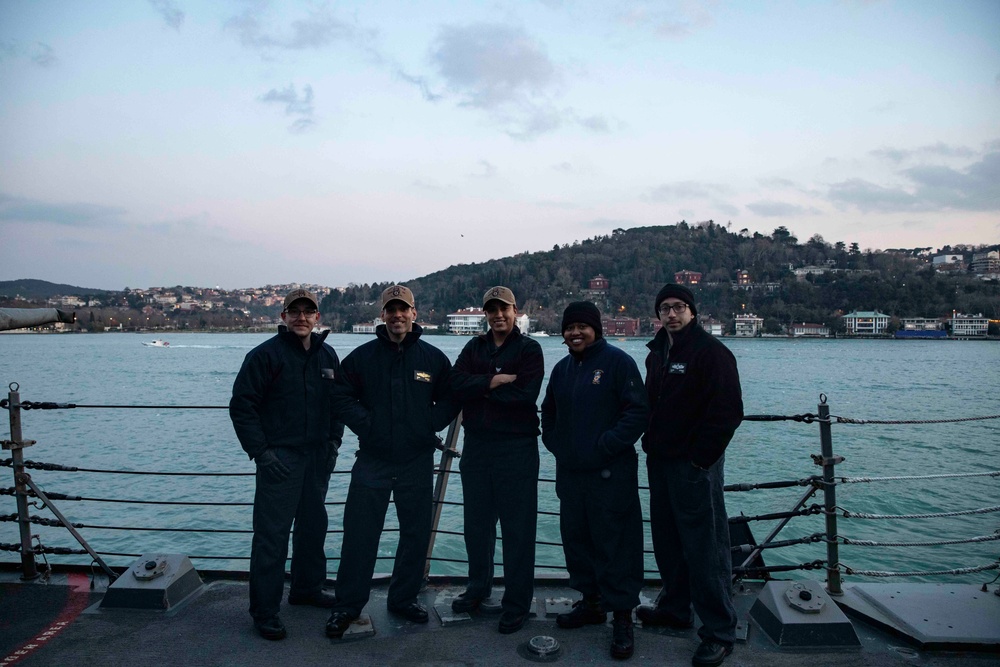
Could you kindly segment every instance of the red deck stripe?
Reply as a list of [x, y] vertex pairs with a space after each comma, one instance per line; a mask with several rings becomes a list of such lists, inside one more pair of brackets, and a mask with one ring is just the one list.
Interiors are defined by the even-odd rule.
[[7, 667], [32, 654], [44, 645], [74, 621], [90, 603], [89, 590], [89, 582], [86, 575], [78, 573], [70, 573], [68, 576], [67, 599], [60, 613], [50, 625], [33, 638], [24, 642], [6, 657], [0, 658], [0, 667]]

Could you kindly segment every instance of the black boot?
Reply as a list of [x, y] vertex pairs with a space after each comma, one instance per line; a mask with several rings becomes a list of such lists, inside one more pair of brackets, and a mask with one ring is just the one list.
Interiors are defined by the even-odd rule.
[[631, 614], [631, 610], [618, 610], [613, 612], [612, 631], [611, 654], [613, 658], [621, 660], [628, 659], [633, 655], [634, 647], [634, 641], [633, 624]]
[[556, 620], [558, 626], [562, 628], [570, 629], [583, 627], [584, 625], [603, 624], [606, 622], [606, 613], [602, 610], [599, 596], [594, 598], [584, 598], [574, 603], [572, 612], [557, 615]]

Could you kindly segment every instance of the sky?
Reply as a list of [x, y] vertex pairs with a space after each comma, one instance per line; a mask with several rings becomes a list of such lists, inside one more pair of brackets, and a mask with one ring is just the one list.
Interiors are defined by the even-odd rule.
[[1000, 1], [853, 0], [692, 2], [611, 0], [272, 2], [261, 0], [153, 0], [105, 1], [1, 0], [0, 5], [0, 280], [33, 278], [103, 290], [184, 285], [230, 289], [297, 282], [334, 286], [412, 279], [456, 265], [539, 251], [623, 229], [706, 221], [768, 235], [783, 225], [804, 242], [814, 235], [874, 249], [1000, 243]]

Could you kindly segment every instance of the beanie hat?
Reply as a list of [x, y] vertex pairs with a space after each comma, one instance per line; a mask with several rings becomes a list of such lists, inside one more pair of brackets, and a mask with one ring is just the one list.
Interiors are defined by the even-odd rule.
[[595, 304], [587, 301], [571, 302], [564, 311], [561, 330], [564, 331], [573, 323], [580, 323], [588, 325], [594, 329], [596, 336], [596, 340], [602, 338], [603, 334], [601, 320], [601, 313]]
[[697, 312], [693, 293], [687, 287], [677, 284], [666, 284], [659, 292], [656, 298], [654, 306], [654, 313], [659, 318], [659, 307], [664, 300], [672, 297], [680, 300], [686, 303], [689, 307], [693, 317], [697, 318]]

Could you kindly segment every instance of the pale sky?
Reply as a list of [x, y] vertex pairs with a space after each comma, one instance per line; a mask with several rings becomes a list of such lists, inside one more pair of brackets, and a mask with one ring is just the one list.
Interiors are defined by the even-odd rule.
[[729, 2], [523, 0], [519, 2], [432, 1], [299, 2], [162, 0], [107, 2], [0, 0], [0, 280], [33, 278], [103, 289], [180, 285], [244, 287], [297, 281], [330, 285], [411, 279], [457, 264], [479, 262], [610, 233], [614, 229], [708, 220], [766, 234], [784, 225], [803, 242], [813, 235], [870, 248], [1000, 243], [1000, 4], [997, 0]]

